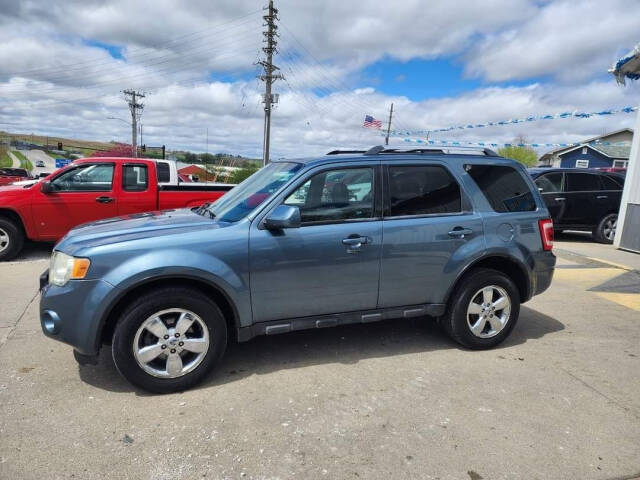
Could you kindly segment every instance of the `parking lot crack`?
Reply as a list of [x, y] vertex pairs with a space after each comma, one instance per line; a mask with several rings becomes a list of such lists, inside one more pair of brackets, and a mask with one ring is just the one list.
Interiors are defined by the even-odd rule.
[[559, 368], [563, 371], [568, 375], [595, 393], [604, 398], [608, 401], [624, 411], [629, 413], [636, 418], [640, 420], [640, 416], [631, 408], [624, 405], [599, 390], [587, 382], [571, 372], [563, 368]]
[[27, 304], [15, 322], [9, 327], [9, 331], [4, 339], [0, 338], [0, 348], [2, 348], [8, 341], [11, 337], [13, 333], [25, 315], [27, 311], [39, 295], [39, 292], [36, 292], [31, 299]]

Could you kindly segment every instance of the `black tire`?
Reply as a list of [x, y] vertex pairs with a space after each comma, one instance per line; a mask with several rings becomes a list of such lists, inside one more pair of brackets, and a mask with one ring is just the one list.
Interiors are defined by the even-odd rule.
[[[441, 319], [441, 324], [445, 331], [453, 340], [470, 349], [489, 349], [501, 343], [511, 332], [518, 320], [520, 308], [520, 294], [514, 282], [506, 275], [493, 269], [479, 268], [473, 270], [466, 275], [456, 287], [451, 296], [447, 312]], [[467, 319], [467, 309], [479, 290], [490, 286], [497, 286], [506, 292], [510, 301], [510, 314], [502, 330], [494, 336], [487, 338], [481, 338], [472, 332]]]
[[614, 213], [606, 216], [602, 219], [593, 231], [593, 236], [596, 241], [600, 243], [607, 244], [612, 244], [614, 240], [616, 227], [618, 215]]
[[[168, 393], [187, 390], [202, 381], [223, 356], [227, 342], [227, 325], [223, 315], [217, 305], [201, 292], [195, 289], [179, 287], [167, 287], [145, 294], [133, 302], [124, 311], [114, 331], [112, 346], [112, 355], [117, 369], [129, 382], [147, 391], [155, 393]], [[136, 333], [145, 320], [158, 312], [175, 308], [184, 309], [194, 313], [200, 317], [208, 329], [209, 345], [202, 361], [191, 371], [177, 378], [160, 378], [147, 373], [138, 363], [134, 356], [134, 341]]]
[[20, 225], [16, 225], [13, 221], [6, 218], [0, 217], [0, 238], [8, 238], [0, 246], [0, 261], [10, 260], [19, 254], [23, 247], [24, 243], [24, 233]]

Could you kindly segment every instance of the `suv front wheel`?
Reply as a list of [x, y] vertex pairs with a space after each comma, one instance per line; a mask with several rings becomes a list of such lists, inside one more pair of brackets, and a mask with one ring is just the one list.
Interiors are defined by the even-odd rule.
[[475, 349], [486, 349], [494, 347], [503, 341], [509, 334], [517, 322], [520, 309], [520, 296], [517, 288], [512, 280], [507, 276], [495, 270], [482, 268], [474, 270], [465, 276], [452, 294], [447, 313], [441, 322], [445, 330], [453, 340], [468, 348]]
[[163, 288], [142, 296], [131, 304], [125, 311], [115, 329], [112, 346], [112, 355], [118, 371], [133, 384], [153, 393], [167, 393], [185, 390], [200, 382], [221, 358], [225, 351], [227, 340], [226, 322], [219, 308], [200, 291], [186, 288]]

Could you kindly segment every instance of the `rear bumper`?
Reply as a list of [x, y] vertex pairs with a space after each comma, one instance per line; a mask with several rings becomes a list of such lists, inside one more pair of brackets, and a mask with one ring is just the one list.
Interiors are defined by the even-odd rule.
[[79, 353], [90, 356], [98, 354], [101, 344], [101, 335], [100, 321], [104, 314], [104, 310], [109, 300], [115, 293], [116, 288], [103, 280], [72, 280], [62, 287], [51, 285], [44, 279], [46, 272], [41, 277], [40, 321], [43, 332], [46, 336], [73, 346]]
[[544, 251], [538, 253], [536, 256], [534, 269], [532, 273], [532, 296], [540, 294], [547, 290], [551, 284], [555, 270], [556, 258], [554, 254], [550, 251]]

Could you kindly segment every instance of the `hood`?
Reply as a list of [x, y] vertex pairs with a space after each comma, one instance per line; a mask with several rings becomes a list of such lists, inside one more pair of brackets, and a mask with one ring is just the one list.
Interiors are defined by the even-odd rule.
[[20, 182], [19, 184], [15, 183], [9, 184], [0, 184], [0, 196], [7, 195], [11, 195], [18, 194], [24, 191], [33, 186], [34, 182], [30, 181], [26, 181], [26, 183]]
[[57, 245], [56, 249], [72, 254], [80, 248], [84, 248], [148, 238], [179, 234], [190, 231], [223, 227], [229, 225], [228, 223], [218, 222], [208, 217], [197, 214], [189, 209], [180, 209], [141, 213], [105, 219], [81, 225], [71, 230]]

